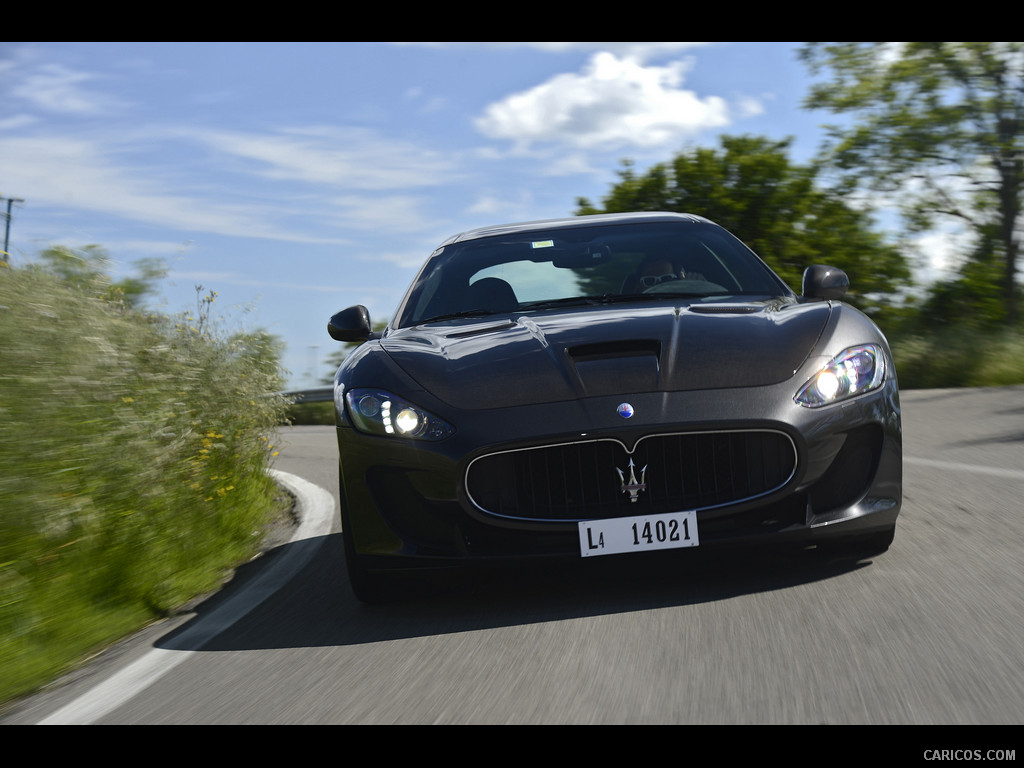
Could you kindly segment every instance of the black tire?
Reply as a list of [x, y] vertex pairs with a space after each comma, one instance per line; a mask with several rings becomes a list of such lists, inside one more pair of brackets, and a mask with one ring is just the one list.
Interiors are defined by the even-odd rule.
[[896, 525], [879, 532], [851, 537], [847, 539], [823, 544], [819, 548], [828, 554], [861, 559], [875, 556], [886, 552], [894, 540]]
[[339, 490], [341, 497], [341, 513], [342, 537], [346, 568], [352, 592], [359, 601], [366, 604], [378, 604], [390, 601], [395, 595], [395, 582], [385, 574], [379, 574], [366, 569], [355, 550], [351, 525], [344, 500], [344, 490], [339, 467]]
[[370, 572], [347, 560], [347, 567], [351, 589], [353, 593], [360, 602], [370, 605], [382, 604], [392, 602], [397, 599], [398, 589], [394, 579], [389, 575]]
[[[361, 602], [367, 604], [380, 604], [392, 601], [397, 597], [398, 591], [397, 579], [389, 574], [377, 573], [366, 569], [360, 561], [359, 556], [355, 553], [350, 531], [343, 528], [342, 535], [344, 545], [345, 563], [351, 589], [356, 598]], [[344, 526], [345, 520], [343, 515], [342, 521]]]

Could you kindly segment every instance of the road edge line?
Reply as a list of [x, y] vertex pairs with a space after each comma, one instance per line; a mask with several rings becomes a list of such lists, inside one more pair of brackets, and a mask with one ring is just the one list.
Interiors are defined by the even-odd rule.
[[[289, 542], [293, 544], [320, 537], [321, 541], [310, 547], [291, 547], [280, 553], [267, 569], [212, 613], [198, 620], [174, 640], [173, 645], [197, 649], [234, 624], [277, 591], [307, 564], [331, 530], [334, 516], [334, 499], [330, 492], [300, 477], [277, 470], [270, 470], [270, 475], [296, 497], [300, 523]], [[123, 704], [154, 683], [197, 651], [169, 648], [152, 649], [111, 677], [39, 721], [38, 725], [90, 725]]]

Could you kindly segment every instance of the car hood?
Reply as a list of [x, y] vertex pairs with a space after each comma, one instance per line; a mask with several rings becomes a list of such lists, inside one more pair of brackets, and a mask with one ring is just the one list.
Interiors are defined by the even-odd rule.
[[807, 358], [827, 323], [831, 309], [827, 302], [804, 304], [781, 300], [767, 302], [699, 304], [683, 306], [625, 306], [481, 318], [417, 326], [389, 332], [380, 342], [391, 358], [423, 388], [454, 407], [478, 409], [563, 401], [587, 397], [651, 392], [765, 386], [789, 379]]

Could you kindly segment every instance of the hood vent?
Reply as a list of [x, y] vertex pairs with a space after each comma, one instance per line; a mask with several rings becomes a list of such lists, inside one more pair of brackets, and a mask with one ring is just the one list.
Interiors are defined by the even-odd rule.
[[628, 340], [626, 341], [604, 342], [573, 347], [566, 351], [574, 365], [586, 396], [598, 396], [628, 392], [654, 391], [659, 387], [661, 343], [656, 340]]
[[657, 340], [627, 340], [623, 341], [600, 342], [572, 347], [568, 349], [569, 356], [575, 363], [639, 356], [653, 356], [660, 359], [661, 349], [661, 343]]

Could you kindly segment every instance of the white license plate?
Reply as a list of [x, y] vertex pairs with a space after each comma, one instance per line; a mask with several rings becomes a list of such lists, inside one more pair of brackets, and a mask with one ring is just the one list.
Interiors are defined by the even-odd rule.
[[585, 521], [579, 523], [581, 556], [585, 557], [674, 548], [695, 547], [699, 545], [696, 516], [694, 511], [680, 512], [645, 516]]

